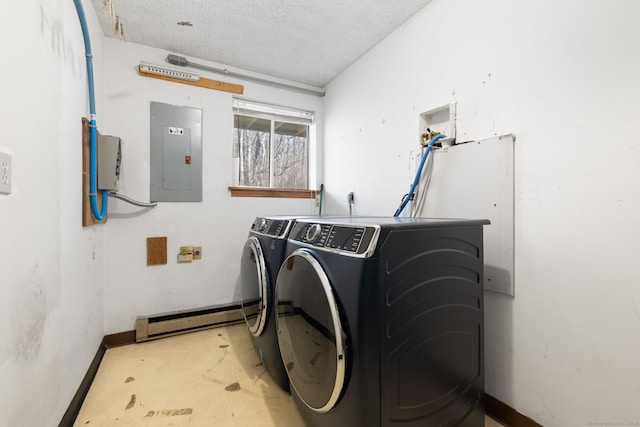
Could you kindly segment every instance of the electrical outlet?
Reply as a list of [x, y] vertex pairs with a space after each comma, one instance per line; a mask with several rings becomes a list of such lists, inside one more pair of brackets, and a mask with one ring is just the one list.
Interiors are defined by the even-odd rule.
[[354, 202], [354, 192], [350, 192], [349, 194], [348, 192], [347, 199], [349, 204], [353, 204]]
[[200, 246], [193, 246], [193, 250], [192, 252], [193, 256], [193, 260], [198, 260], [202, 259], [202, 247]]
[[6, 153], [0, 152], [0, 194], [10, 194], [12, 191], [12, 181], [11, 177], [12, 171], [12, 158], [10, 154]]
[[180, 248], [180, 252], [178, 255], [178, 262], [190, 262], [194, 259], [193, 252], [193, 246], [183, 246], [181, 247]]

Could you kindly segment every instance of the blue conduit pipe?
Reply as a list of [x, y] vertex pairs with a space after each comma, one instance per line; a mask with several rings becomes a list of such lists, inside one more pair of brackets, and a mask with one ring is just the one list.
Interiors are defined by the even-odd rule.
[[74, 0], [75, 5], [80, 22], [84, 39], [88, 84], [90, 115], [90, 184], [89, 193], [92, 213], [96, 220], [100, 221], [104, 219], [107, 211], [108, 197], [108, 191], [102, 189], [102, 210], [100, 211], [97, 204], [97, 132], [95, 108], [95, 99], [93, 73], [92, 54], [88, 28], [84, 11], [81, 0]]
[[419, 181], [422, 174], [422, 170], [429, 154], [433, 146], [438, 140], [447, 137], [442, 134], [438, 134], [431, 139], [424, 153], [418, 169], [415, 176], [414, 180], [411, 186], [407, 195], [403, 199], [400, 205], [396, 211], [393, 217], [398, 217], [402, 212], [408, 203], [413, 197], [416, 187]]

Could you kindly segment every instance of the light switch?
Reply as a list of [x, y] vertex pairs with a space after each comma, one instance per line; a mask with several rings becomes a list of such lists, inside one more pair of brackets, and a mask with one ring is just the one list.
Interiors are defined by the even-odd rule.
[[2, 152], [0, 152], [0, 194], [10, 194], [12, 191], [12, 158], [10, 154]]

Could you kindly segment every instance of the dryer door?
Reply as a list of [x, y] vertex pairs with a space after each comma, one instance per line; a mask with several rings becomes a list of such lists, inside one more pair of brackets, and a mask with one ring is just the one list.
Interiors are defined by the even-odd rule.
[[265, 261], [260, 241], [254, 236], [251, 236], [244, 245], [241, 261], [241, 273], [240, 277], [241, 285], [241, 293], [243, 314], [248, 327], [251, 334], [255, 336], [261, 335], [264, 329], [267, 320], [268, 284], [269, 279]]
[[284, 262], [279, 271], [276, 288], [278, 312], [277, 320], [278, 340], [283, 360], [292, 386], [299, 397], [310, 409], [320, 413], [326, 412], [332, 409], [338, 401], [345, 383], [346, 369], [346, 341], [338, 308], [331, 286], [326, 274], [314, 256], [303, 248], [292, 253]]

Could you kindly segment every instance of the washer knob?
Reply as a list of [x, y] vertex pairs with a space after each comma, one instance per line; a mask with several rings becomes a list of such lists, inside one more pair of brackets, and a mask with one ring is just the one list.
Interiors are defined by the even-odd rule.
[[318, 239], [320, 235], [322, 230], [320, 224], [312, 224], [308, 229], [305, 235], [305, 240], [308, 242], [313, 243]]
[[267, 220], [264, 218], [262, 218], [259, 223], [257, 229], [258, 232], [262, 232], [266, 230], [267, 226]]

